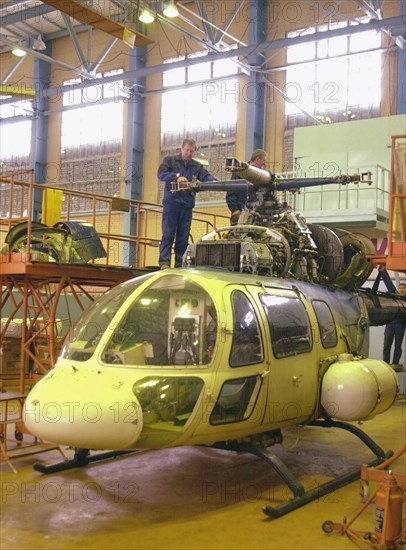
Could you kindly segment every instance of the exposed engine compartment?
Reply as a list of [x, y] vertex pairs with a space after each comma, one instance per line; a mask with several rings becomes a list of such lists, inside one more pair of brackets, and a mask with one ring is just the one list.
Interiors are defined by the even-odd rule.
[[[204, 236], [196, 243], [189, 245], [184, 258], [184, 266], [205, 266], [222, 267], [234, 271], [270, 276], [285, 277], [316, 283], [333, 284], [346, 290], [356, 290], [365, 282], [373, 269], [367, 255], [376, 254], [374, 245], [368, 238], [362, 235], [346, 232], [339, 236], [329, 228], [318, 224], [307, 224], [305, 218], [294, 212], [286, 202], [279, 202], [276, 192], [281, 191], [297, 192], [300, 187], [304, 187], [334, 183], [345, 184], [371, 181], [363, 178], [368, 174], [309, 180], [310, 179], [293, 179], [277, 181], [275, 175], [234, 159], [226, 159], [226, 170], [246, 179], [224, 182], [217, 190], [226, 190], [239, 188], [246, 189], [249, 184], [255, 187], [257, 198], [256, 202], [247, 203], [246, 208], [240, 215], [237, 224], [213, 230]], [[213, 189], [213, 184], [200, 184], [195, 190]]]

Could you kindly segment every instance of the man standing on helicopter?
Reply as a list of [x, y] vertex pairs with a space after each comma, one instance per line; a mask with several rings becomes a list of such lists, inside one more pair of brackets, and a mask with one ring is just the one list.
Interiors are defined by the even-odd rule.
[[205, 182], [216, 180], [200, 163], [192, 158], [196, 150], [196, 143], [194, 139], [186, 138], [182, 142], [181, 153], [177, 155], [165, 157], [158, 169], [158, 180], [165, 182], [163, 205], [162, 228], [162, 237], [160, 245], [159, 264], [161, 269], [169, 268], [171, 264], [171, 250], [174, 242], [175, 262], [175, 267], [181, 267], [183, 254], [186, 250], [192, 221], [192, 211], [195, 204], [195, 193], [189, 189], [179, 193], [172, 193], [172, 182], [184, 183], [196, 180]]

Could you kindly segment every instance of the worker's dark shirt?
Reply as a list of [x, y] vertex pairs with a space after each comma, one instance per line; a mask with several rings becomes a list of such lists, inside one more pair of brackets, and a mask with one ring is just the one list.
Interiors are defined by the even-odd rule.
[[183, 191], [175, 193], [171, 192], [171, 182], [176, 181], [177, 177], [184, 176], [189, 182], [194, 178], [200, 181], [213, 181], [215, 178], [205, 169], [201, 163], [193, 159], [186, 163], [182, 159], [181, 154], [178, 155], [165, 157], [158, 169], [158, 179], [165, 182], [163, 203], [171, 203], [183, 206], [187, 208], [193, 208], [195, 204], [195, 193], [191, 191]]
[[[237, 210], [242, 211], [247, 202], [256, 202], [257, 198], [255, 187], [250, 185], [247, 188], [240, 191], [228, 191], [226, 194], [226, 202], [230, 211], [233, 212]], [[236, 180], [241, 179], [236, 173], [232, 173], [231, 178], [232, 180]]]

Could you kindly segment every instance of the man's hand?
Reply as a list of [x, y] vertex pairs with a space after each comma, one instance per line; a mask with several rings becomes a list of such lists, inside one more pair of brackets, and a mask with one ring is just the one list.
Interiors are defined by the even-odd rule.
[[178, 176], [176, 180], [177, 183], [181, 183], [188, 182], [187, 178], [183, 176]]
[[241, 211], [240, 210], [236, 210], [232, 212], [231, 215], [230, 219], [231, 225], [235, 225], [238, 223], [239, 217], [241, 213]]

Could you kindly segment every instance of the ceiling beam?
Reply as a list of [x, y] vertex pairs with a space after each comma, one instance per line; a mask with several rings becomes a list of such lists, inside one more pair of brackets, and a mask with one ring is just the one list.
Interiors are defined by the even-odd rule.
[[382, 17], [380, 13], [372, 6], [366, 1], [368, 0], [356, 0], [357, 3], [360, 7], [369, 17], [373, 18], [382, 19]]
[[41, 0], [47, 5], [57, 9], [62, 12], [79, 21], [113, 36], [120, 39], [131, 47], [147, 45], [154, 42], [148, 37], [106, 17], [97, 11], [85, 6], [76, 0]]
[[[41, 59], [49, 63], [61, 66], [62, 67], [80, 75], [81, 76], [86, 79], [94, 79], [95, 75], [89, 72], [79, 69], [64, 62], [53, 58], [38, 51], [34, 50], [23, 43], [19, 43], [18, 45], [20, 49], [21, 49], [37, 58]], [[0, 34], [0, 40], [13, 47], [17, 44], [10, 40], [5, 36]]]
[[195, 4], [200, 15], [201, 21], [208, 40], [211, 44], [214, 44], [214, 34], [212, 30], [212, 27], [208, 24], [207, 20], [207, 16], [204, 4], [203, 4], [202, 0], [195, 0]]
[[[267, 51], [325, 39], [340, 36], [349, 35], [369, 30], [379, 30], [390, 29], [403, 23], [403, 17], [399, 16], [378, 20], [372, 20], [367, 23], [340, 28], [332, 29], [328, 31], [321, 31], [308, 35], [301, 35], [296, 37], [276, 39], [238, 48], [237, 49], [218, 52], [209, 52], [207, 56], [193, 58], [189, 57], [183, 60], [172, 63], [160, 64], [118, 74], [109, 76], [103, 78], [102, 82], [107, 83], [160, 73], [177, 68], [193, 65], [205, 62], [236, 57], [246, 57], [253, 53], [258, 53]], [[59, 86], [56, 90], [51, 89], [46, 92], [49, 97], [70, 90], [83, 88], [95, 82], [91, 80], [76, 84], [72, 84], [64, 86]], [[43, 55], [26, 48], [24, 49], [39, 57]], [[13, 43], [1, 36], [2, 40], [12, 45]], [[93, 75], [85, 74], [84, 78], [91, 79]], [[48, 58], [49, 63], [55, 63], [54, 59]], [[64, 66], [63, 62], [56, 62]], [[99, 79], [97, 83], [102, 83]], [[5, 104], [9, 100], [4, 100]]]
[[62, 16], [69, 33], [72, 42], [74, 46], [75, 50], [83, 68], [87, 71], [89, 71], [89, 66], [81, 47], [74, 28], [70, 18], [67, 14], [63, 13], [62, 12]]
[[47, 14], [55, 11], [55, 8], [49, 6], [43, 5], [36, 5], [20, 11], [16, 11], [5, 15], [0, 18], [0, 27], [3, 27], [27, 20], [33, 18], [38, 18]]
[[227, 32], [231, 24], [234, 20], [241, 8], [244, 3], [244, 0], [236, 0], [234, 7], [230, 12], [227, 18], [224, 22], [220, 30], [216, 30], [215, 35], [214, 41], [216, 44], [219, 43]]
[[9, 70], [0, 80], [1, 83], [6, 83], [7, 81], [18, 68], [24, 61], [24, 57], [22, 57], [17, 60], [16, 58], [15, 64], [9, 69]]
[[96, 73], [97, 70], [100, 65], [104, 60], [113, 47], [116, 43], [118, 39], [114, 37], [113, 37], [109, 43], [108, 43], [95, 62], [90, 64], [89, 69], [92, 72]]

